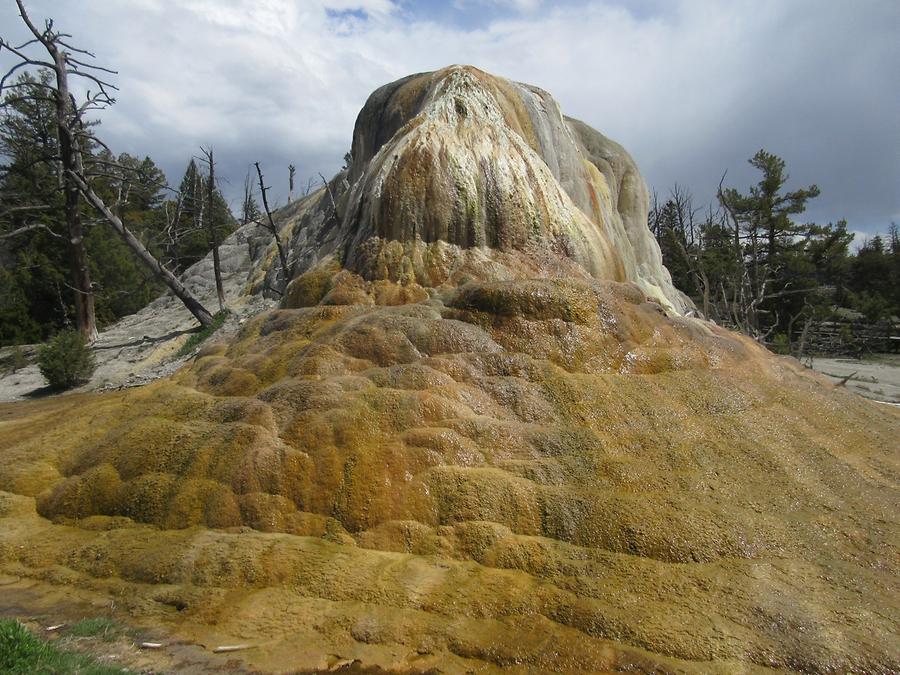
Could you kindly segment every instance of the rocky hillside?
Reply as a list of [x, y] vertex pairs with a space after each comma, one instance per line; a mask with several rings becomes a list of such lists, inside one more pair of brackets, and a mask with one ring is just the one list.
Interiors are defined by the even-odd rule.
[[[742, 337], [691, 317], [672, 285], [641, 219], [647, 207], [644, 185], [625, 151], [580, 123], [564, 119], [548, 94], [467, 68], [453, 68], [400, 81], [374, 92], [357, 121], [351, 166], [323, 190], [280, 214], [294, 263], [280, 307], [248, 319], [230, 341], [209, 345], [172, 377], [129, 391], [78, 395], [0, 406], [0, 575], [35, 595], [115, 603], [131, 622], [164, 628], [177, 638], [205, 645], [247, 643], [239, 658], [258, 670], [326, 669], [350, 663], [405, 671], [636, 672], [889, 672], [900, 668], [898, 580], [898, 411], [843, 392]], [[248, 298], [280, 283], [272, 247], [247, 276]]]

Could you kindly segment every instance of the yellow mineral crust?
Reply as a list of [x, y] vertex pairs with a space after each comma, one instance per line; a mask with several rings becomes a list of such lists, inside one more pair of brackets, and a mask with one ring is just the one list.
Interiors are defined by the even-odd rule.
[[805, 672], [889, 672], [900, 665], [898, 596], [898, 412], [832, 388], [743, 338], [698, 320], [670, 317], [636, 285], [589, 278], [476, 281], [425, 288], [414, 281], [370, 280], [327, 262], [293, 283], [284, 308], [254, 318], [232, 342], [209, 345], [176, 376], [138, 389], [0, 405], [0, 573], [84, 597], [113, 599], [134, 623], [159, 626], [202, 644], [248, 642], [259, 647], [241, 654], [250, 667], [273, 670], [328, 668], [338, 655], [373, 666], [406, 670], [643, 671], [751, 672], [772, 667]]

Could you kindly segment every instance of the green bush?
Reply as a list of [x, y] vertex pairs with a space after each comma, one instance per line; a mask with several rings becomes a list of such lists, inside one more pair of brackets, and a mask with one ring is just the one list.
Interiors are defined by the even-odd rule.
[[791, 347], [787, 334], [783, 333], [776, 333], [770, 347], [773, 352], [783, 355], [790, 355], [791, 351], [790, 347]]
[[208, 326], [204, 328], [200, 328], [197, 332], [193, 333], [177, 352], [176, 357], [180, 357], [185, 356], [190, 353], [223, 325], [230, 312], [226, 309], [219, 312], [213, 316], [213, 322]]
[[41, 373], [53, 389], [67, 389], [89, 379], [95, 368], [94, 355], [81, 334], [73, 330], [64, 330], [57, 334], [47, 343], [39, 348], [37, 361]]
[[29, 355], [21, 345], [16, 345], [6, 348], [0, 348], [0, 373], [5, 374], [12, 374], [25, 367], [31, 363]]

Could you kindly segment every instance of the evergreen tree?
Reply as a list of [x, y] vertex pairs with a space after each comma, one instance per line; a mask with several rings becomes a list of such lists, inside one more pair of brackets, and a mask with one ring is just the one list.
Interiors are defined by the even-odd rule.
[[[168, 259], [177, 271], [183, 271], [206, 256], [210, 249], [209, 239], [206, 227], [206, 220], [209, 216], [207, 203], [208, 177], [199, 169], [195, 160], [191, 159], [188, 164], [179, 186], [179, 199], [170, 204], [170, 211], [176, 218], [170, 229], [166, 248]], [[218, 188], [214, 186], [213, 201], [213, 217], [218, 241], [224, 241], [236, 228], [237, 224]]]
[[54, 164], [58, 151], [53, 105], [42, 95], [42, 88], [49, 85], [50, 75], [44, 70], [34, 75], [25, 72], [15, 81], [18, 86], [4, 97], [0, 111], [0, 154], [4, 159], [0, 178], [0, 257], [5, 272], [0, 277], [0, 296], [4, 297], [0, 316], [0, 344], [42, 340], [71, 321], [74, 315], [74, 295], [68, 282], [69, 259], [64, 234], [63, 201]]
[[875, 321], [900, 314], [900, 240], [896, 225], [892, 224], [887, 242], [883, 236], [877, 235], [863, 243], [851, 265], [849, 276], [850, 299], [852, 304], [871, 320]]
[[244, 225], [250, 222], [254, 222], [258, 221], [262, 218], [263, 214], [259, 205], [255, 198], [254, 189], [249, 170], [245, 178], [244, 189], [244, 195], [242, 203], [240, 223]]
[[791, 264], [798, 237], [810, 237], [811, 225], [794, 222], [790, 216], [804, 212], [808, 200], [820, 194], [817, 185], [790, 192], [782, 192], [788, 177], [785, 171], [785, 162], [776, 155], [760, 150], [748, 162], [764, 174], [758, 183], [745, 195], [733, 188], [719, 189], [719, 201], [729, 217], [736, 251], [741, 261], [747, 262], [740, 279], [733, 280], [733, 314], [736, 324], [759, 340], [790, 321], [779, 314], [777, 298], [796, 291], [787, 287], [795, 283], [790, 271]]

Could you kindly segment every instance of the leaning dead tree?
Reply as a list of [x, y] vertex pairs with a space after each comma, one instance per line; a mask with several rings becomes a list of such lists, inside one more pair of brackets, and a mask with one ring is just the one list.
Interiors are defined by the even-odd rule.
[[[60, 155], [55, 158], [61, 185], [65, 195], [65, 209], [72, 261], [72, 272], [76, 301], [76, 323], [80, 332], [92, 341], [97, 335], [93, 295], [83, 238], [83, 229], [79, 214], [80, 198], [84, 198], [123, 239], [145, 266], [177, 296], [204, 327], [212, 324], [212, 316], [184, 285], [130, 232], [123, 222], [92, 189], [90, 177], [84, 167], [84, 153], [91, 143], [102, 143], [89, 133], [83, 117], [90, 112], [104, 109], [116, 101], [108, 92], [117, 88], [104, 78], [115, 71], [88, 62], [95, 55], [70, 44], [71, 35], [56, 31], [52, 20], [46, 20], [42, 31], [32, 22], [22, 0], [15, 0], [21, 17], [33, 37], [17, 47], [0, 38], [0, 51], [7, 50], [17, 58], [17, 62], [0, 81], [0, 92], [15, 88], [18, 84], [7, 85], [9, 78], [19, 70], [30, 68], [46, 69], [54, 75], [55, 83], [38, 85], [44, 90], [45, 100], [54, 102]], [[69, 88], [69, 76], [81, 78], [97, 89], [87, 91], [83, 101], [78, 105]], [[34, 58], [26, 51], [37, 44], [44, 48], [49, 59]]]
[[123, 223], [112, 211], [81, 176], [74, 174], [74, 179], [84, 197], [103, 217], [109, 225], [113, 227], [146, 267], [153, 272], [156, 277], [166, 284], [173, 293], [198, 320], [204, 327], [212, 324], [212, 316], [175, 275], [164, 266]]
[[270, 231], [274, 238], [278, 254], [282, 272], [282, 288], [277, 290], [282, 293], [289, 280], [289, 268], [287, 256], [284, 248], [282, 244], [279, 232], [274, 222], [268, 202], [267, 195], [267, 191], [269, 188], [265, 186], [264, 179], [259, 162], [254, 163], [257, 171], [260, 191], [266, 216], [266, 220], [263, 225]]

